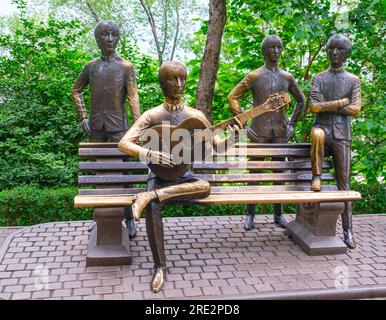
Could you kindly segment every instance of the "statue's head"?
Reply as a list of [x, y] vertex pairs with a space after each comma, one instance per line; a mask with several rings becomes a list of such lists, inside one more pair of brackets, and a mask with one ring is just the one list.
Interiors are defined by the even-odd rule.
[[120, 38], [118, 26], [114, 22], [110, 20], [105, 20], [99, 22], [96, 26], [94, 32], [95, 38], [99, 48], [101, 49], [104, 54], [110, 54], [114, 52], [118, 42]]
[[262, 52], [265, 59], [275, 63], [277, 62], [281, 54], [283, 48], [283, 44], [281, 38], [275, 35], [270, 35], [265, 37], [262, 43]]
[[185, 87], [187, 76], [187, 72], [185, 67], [182, 63], [174, 61], [168, 61], [170, 62], [165, 62], [160, 66], [158, 75], [161, 87], [165, 97], [174, 100], [178, 100], [182, 98], [183, 91]]
[[351, 43], [347, 37], [341, 34], [335, 34], [330, 37], [327, 43], [326, 50], [327, 48], [327, 54], [330, 61], [330, 65], [335, 68], [340, 68], [346, 60], [351, 51], [352, 47]]

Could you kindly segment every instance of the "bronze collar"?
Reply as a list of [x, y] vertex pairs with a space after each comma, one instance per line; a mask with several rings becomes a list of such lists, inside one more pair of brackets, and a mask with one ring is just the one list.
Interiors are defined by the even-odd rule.
[[168, 102], [164, 101], [163, 105], [166, 110], [170, 112], [177, 111], [179, 111], [183, 109], [184, 107], [185, 106], [181, 103], [175, 105], [167, 103]]
[[339, 73], [344, 71], [344, 67], [336, 68], [334, 68], [330, 66], [330, 70], [329, 68], [330, 72], [331, 72], [335, 74]]
[[113, 61], [117, 56], [117, 54], [115, 53], [110, 56], [103, 56], [102, 54], [101, 59], [102, 61], [107, 62]]

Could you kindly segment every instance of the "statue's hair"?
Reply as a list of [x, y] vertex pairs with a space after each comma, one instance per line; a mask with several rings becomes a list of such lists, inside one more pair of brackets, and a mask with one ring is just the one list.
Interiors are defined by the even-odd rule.
[[280, 37], [275, 35], [269, 35], [265, 37], [262, 42], [262, 46], [261, 44], [263, 54], [265, 57], [265, 53], [268, 43], [272, 41], [278, 41], [283, 47], [283, 45], [282, 41]]
[[101, 31], [104, 26], [108, 25], [112, 26], [117, 32], [119, 36], [119, 29], [116, 23], [110, 20], [104, 20], [99, 22], [98, 23], [94, 30], [94, 35], [96, 40], [99, 41], [101, 35]]
[[345, 35], [341, 34], [335, 34], [331, 36], [328, 41], [326, 47], [327, 51], [330, 48], [332, 41], [343, 41], [344, 45], [346, 49], [346, 53], [348, 54], [350, 53], [352, 48], [352, 44], [348, 38]]
[[161, 84], [164, 82], [164, 78], [166, 70], [170, 71], [173, 73], [178, 72], [182, 72], [186, 76], [187, 73], [186, 68], [181, 62], [175, 61], [169, 61], [162, 63], [160, 67], [159, 68], [158, 77]]

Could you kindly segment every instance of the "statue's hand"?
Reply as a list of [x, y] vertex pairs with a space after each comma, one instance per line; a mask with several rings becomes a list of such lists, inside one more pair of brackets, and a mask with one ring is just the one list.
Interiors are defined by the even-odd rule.
[[347, 98], [342, 99], [340, 100], [341, 104], [341, 107], [344, 107], [350, 104], [350, 100]]
[[236, 118], [234, 118], [235, 123], [231, 125], [227, 125], [229, 126], [227, 128], [230, 133], [230, 136], [234, 136], [232, 137], [238, 136], [243, 127], [242, 123]]
[[295, 130], [294, 126], [289, 124], [288, 126], [287, 124], [287, 129], [286, 140], [288, 141], [293, 137]]
[[149, 150], [149, 151], [147, 154], [147, 160], [152, 163], [158, 164], [165, 167], [170, 168], [174, 167], [175, 163], [173, 161], [173, 156], [170, 154], [163, 152]]
[[89, 124], [89, 120], [86, 118], [84, 118], [81, 123], [81, 124], [83, 131], [87, 136], [91, 136], [91, 132]]

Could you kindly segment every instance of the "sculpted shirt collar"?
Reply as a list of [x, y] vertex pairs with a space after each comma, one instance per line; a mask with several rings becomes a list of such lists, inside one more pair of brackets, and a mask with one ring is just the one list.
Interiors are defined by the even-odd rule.
[[181, 103], [174, 105], [169, 103], [165, 101], [164, 101], [163, 105], [166, 110], [170, 112], [177, 111], [179, 111], [183, 109], [184, 107], [183, 103]]
[[279, 69], [279, 67], [269, 67], [266, 65], [264, 65], [264, 68], [269, 71], [275, 74], [278, 73]]
[[103, 56], [102, 54], [101, 59], [101, 60], [105, 62], [109, 62], [115, 60], [116, 57], [117, 59], [117, 54], [115, 53], [110, 56]]
[[330, 66], [329, 71], [334, 74], [338, 74], [343, 72], [344, 71], [344, 67], [336, 68], [334, 68]]

